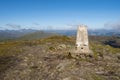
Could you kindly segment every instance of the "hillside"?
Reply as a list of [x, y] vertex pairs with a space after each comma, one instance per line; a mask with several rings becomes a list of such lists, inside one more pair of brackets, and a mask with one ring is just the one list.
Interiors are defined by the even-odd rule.
[[44, 38], [56, 35], [58, 34], [53, 33], [49, 33], [41, 31], [37, 31], [29, 34], [27, 34], [18, 38], [20, 40], [30, 40], [37, 39]]
[[[75, 39], [74, 37], [60, 36], [53, 36], [49, 37], [35, 40], [26, 40], [16, 41], [0, 42], [0, 79], [3, 80], [50, 80], [120, 80], [120, 48], [115, 48], [111, 46], [104, 44], [103, 41], [105, 41], [109, 38], [104, 36], [104, 39], [103, 37], [95, 36], [90, 36], [90, 48], [93, 52], [93, 56], [84, 56], [77, 58], [71, 56], [72, 53], [71, 52], [75, 47]], [[120, 38], [115, 38], [118, 39]]]
[[12, 40], [25, 35], [28, 34], [38, 31], [39, 30], [27, 29], [21, 29], [19, 30], [0, 30], [0, 41], [6, 41], [4, 40], [8, 41], [6, 40]]

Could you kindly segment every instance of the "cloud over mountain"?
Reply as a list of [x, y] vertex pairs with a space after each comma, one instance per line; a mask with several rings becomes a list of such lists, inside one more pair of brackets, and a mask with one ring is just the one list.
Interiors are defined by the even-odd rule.
[[21, 25], [9, 23], [4, 26], [6, 26], [10, 28], [19, 29], [21, 28]]
[[120, 29], [120, 21], [116, 21], [118, 22], [109, 22], [104, 24], [104, 27], [110, 29], [108, 28], [113, 29]]

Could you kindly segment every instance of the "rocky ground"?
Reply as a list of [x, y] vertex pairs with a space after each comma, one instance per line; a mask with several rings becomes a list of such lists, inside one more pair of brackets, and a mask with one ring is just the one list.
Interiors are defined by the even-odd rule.
[[[29, 43], [27, 42], [26, 44], [25, 41], [23, 46], [23, 42], [21, 47], [13, 47], [19, 49], [22, 51], [18, 53], [20, 54], [12, 54], [9, 60], [9, 57], [0, 57], [1, 59], [0, 64], [3, 65], [4, 63], [5, 67], [6, 68], [4, 68], [0, 69], [0, 79], [3, 80], [120, 80], [120, 49], [114, 49], [111, 47], [107, 45], [107, 46], [92, 42], [90, 47], [93, 52], [93, 56], [80, 58], [75, 58], [70, 55], [70, 54], [74, 54], [70, 52], [75, 47], [74, 44], [75, 40], [72, 38], [67, 37], [63, 36], [65, 37], [54, 37], [33, 41]], [[10, 63], [5, 63], [4, 59], [8, 61]], [[116, 51], [111, 52], [111, 49], [116, 50]], [[10, 52], [9, 49], [8, 52]]]

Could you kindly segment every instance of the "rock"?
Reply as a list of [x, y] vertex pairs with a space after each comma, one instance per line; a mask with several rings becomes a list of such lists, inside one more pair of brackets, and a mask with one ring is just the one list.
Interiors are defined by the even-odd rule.
[[59, 45], [58, 45], [57, 49], [63, 50], [61, 49], [66, 49], [66, 45], [65, 44], [61, 44]]
[[120, 60], [120, 53], [117, 53], [116, 55], [118, 60]]
[[67, 77], [62, 80], [71, 80], [71, 77]]
[[28, 64], [24, 62], [24, 63], [19, 64], [22, 66], [28, 66]]
[[97, 71], [99, 72], [95, 72], [96, 74], [103, 75], [108, 74], [106, 72], [102, 71]]

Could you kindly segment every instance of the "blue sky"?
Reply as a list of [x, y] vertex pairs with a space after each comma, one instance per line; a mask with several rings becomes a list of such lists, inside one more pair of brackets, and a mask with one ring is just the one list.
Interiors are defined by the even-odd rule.
[[81, 24], [85, 24], [91, 29], [107, 28], [114, 27], [119, 27], [120, 25], [120, 0], [0, 0], [0, 29], [22, 29], [26, 28], [37, 29], [75, 29], [77, 24], [78, 25]]

